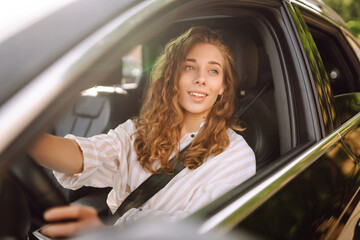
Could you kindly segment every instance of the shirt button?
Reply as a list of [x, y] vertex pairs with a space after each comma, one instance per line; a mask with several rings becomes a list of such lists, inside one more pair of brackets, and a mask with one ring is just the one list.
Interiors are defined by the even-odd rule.
[[194, 138], [195, 136], [195, 134], [191, 134], [191, 137]]

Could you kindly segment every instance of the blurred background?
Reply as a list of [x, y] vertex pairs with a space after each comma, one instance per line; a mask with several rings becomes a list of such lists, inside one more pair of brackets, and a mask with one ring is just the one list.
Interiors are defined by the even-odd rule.
[[323, 2], [327, 4], [337, 12], [345, 21], [347, 25], [359, 39], [360, 37], [360, 0], [323, 0]]

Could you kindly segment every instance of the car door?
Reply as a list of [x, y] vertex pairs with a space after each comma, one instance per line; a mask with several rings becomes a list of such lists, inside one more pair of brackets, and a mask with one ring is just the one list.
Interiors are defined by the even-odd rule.
[[[353, 153], [356, 148], [349, 149], [349, 145], [354, 146], [357, 141], [353, 138], [357, 132], [359, 116], [355, 115], [359, 112], [354, 107], [350, 107], [349, 100], [342, 99], [356, 96], [359, 91], [359, 62], [339, 28], [326, 21], [313, 11], [309, 11], [309, 7], [304, 4], [292, 6], [305, 32], [319, 72], [312, 78], [320, 84], [315, 89], [322, 89], [317, 94], [322, 111], [319, 115], [323, 120], [325, 132], [324, 139], [334, 141], [321, 157], [282, 190], [278, 197], [281, 207], [287, 209], [282, 217], [288, 229], [284, 236], [288, 238], [334, 238], [339, 235], [348, 220], [355, 221], [349, 217], [358, 201], [359, 174], [358, 159]], [[353, 236], [351, 230], [346, 237]], [[336, 108], [334, 104], [344, 106]], [[310, 28], [310, 35], [307, 29], [308, 24]], [[305, 18], [305, 22], [302, 21], [302, 14]], [[327, 98], [322, 102], [321, 98]], [[337, 129], [334, 133], [331, 129]], [[349, 119], [349, 122], [344, 122]]]
[[[325, 80], [328, 89], [331, 89], [333, 106], [331, 106], [334, 120], [334, 127], [338, 129], [340, 140], [345, 148], [354, 160], [353, 164], [348, 164], [341, 167], [349, 178], [349, 192], [353, 194], [351, 199], [340, 215], [337, 221], [330, 229], [326, 236], [336, 236], [341, 232], [338, 238], [347, 239], [353, 237], [355, 233], [359, 234], [359, 229], [356, 229], [357, 216], [358, 212], [354, 209], [359, 200], [358, 185], [359, 171], [358, 138], [359, 127], [355, 116], [359, 111], [358, 99], [360, 90], [359, 83], [360, 76], [359, 59], [357, 54], [359, 49], [359, 43], [340, 22], [337, 26], [327, 23], [318, 16], [310, 16], [308, 11], [303, 10], [302, 12], [307, 23], [320, 55], [328, 81]], [[344, 225], [348, 226], [345, 229]]]

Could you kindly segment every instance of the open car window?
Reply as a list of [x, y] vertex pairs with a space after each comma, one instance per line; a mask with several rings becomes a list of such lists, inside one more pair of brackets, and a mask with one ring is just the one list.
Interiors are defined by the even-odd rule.
[[54, 134], [63, 136], [69, 133], [86, 137], [105, 132], [139, 113], [143, 98], [150, 81], [150, 74], [151, 68], [167, 42], [171, 39], [182, 33], [192, 26], [200, 25], [210, 27], [219, 33], [232, 51], [239, 77], [235, 82], [236, 106], [234, 113], [235, 122], [247, 129], [241, 133], [256, 154], [258, 168], [268, 164], [291, 149], [290, 138], [290, 117], [287, 111], [287, 99], [284, 78], [281, 67], [280, 59], [276, 50], [275, 41], [262, 21], [257, 18], [256, 14], [246, 10], [243, 14], [237, 14], [233, 16], [214, 15], [187, 18], [176, 22], [147, 41], [139, 44], [122, 57], [122, 63], [110, 63], [119, 67], [111, 70], [109, 77], [93, 88], [84, 91], [77, 102], [56, 125]]
[[236, 100], [236, 108], [234, 112], [234, 117], [237, 123], [247, 129], [241, 133], [256, 154], [258, 170], [269, 164], [298, 146], [305, 144], [313, 140], [312, 120], [304, 112], [309, 110], [301, 103], [306, 94], [302, 96], [300, 76], [296, 75], [296, 63], [292, 59], [291, 45], [278, 37], [284, 35], [282, 27], [277, 24], [275, 13], [269, 13], [262, 15], [252, 7], [238, 7], [224, 14], [225, 10], [221, 9], [217, 12], [204, 10], [201, 16], [191, 15], [181, 18], [155, 34], [137, 39], [145, 39], [120, 57], [106, 63], [107, 75], [95, 87], [84, 91], [76, 104], [55, 125], [55, 134], [63, 136], [69, 133], [87, 137], [105, 132], [130, 118], [138, 115], [145, 93], [150, 81], [150, 70], [167, 42], [185, 31], [192, 26], [200, 25], [207, 26], [219, 32], [232, 51], [239, 76], [235, 84]]

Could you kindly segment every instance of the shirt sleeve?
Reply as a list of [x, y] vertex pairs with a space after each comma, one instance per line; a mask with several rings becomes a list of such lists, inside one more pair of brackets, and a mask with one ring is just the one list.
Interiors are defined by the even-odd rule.
[[66, 188], [73, 189], [77, 189], [83, 186], [102, 187], [113, 187], [116, 176], [119, 170], [121, 173], [121, 188], [126, 190], [128, 175], [129, 163], [127, 160], [132, 148], [131, 136], [134, 131], [134, 124], [130, 119], [128, 121], [120, 125], [115, 129], [110, 131], [106, 134], [97, 135], [89, 138], [76, 137], [70, 134], [64, 137], [75, 140], [81, 149], [83, 156], [83, 172], [76, 174], [66, 174], [54, 171], [54, 174], [60, 184]]

